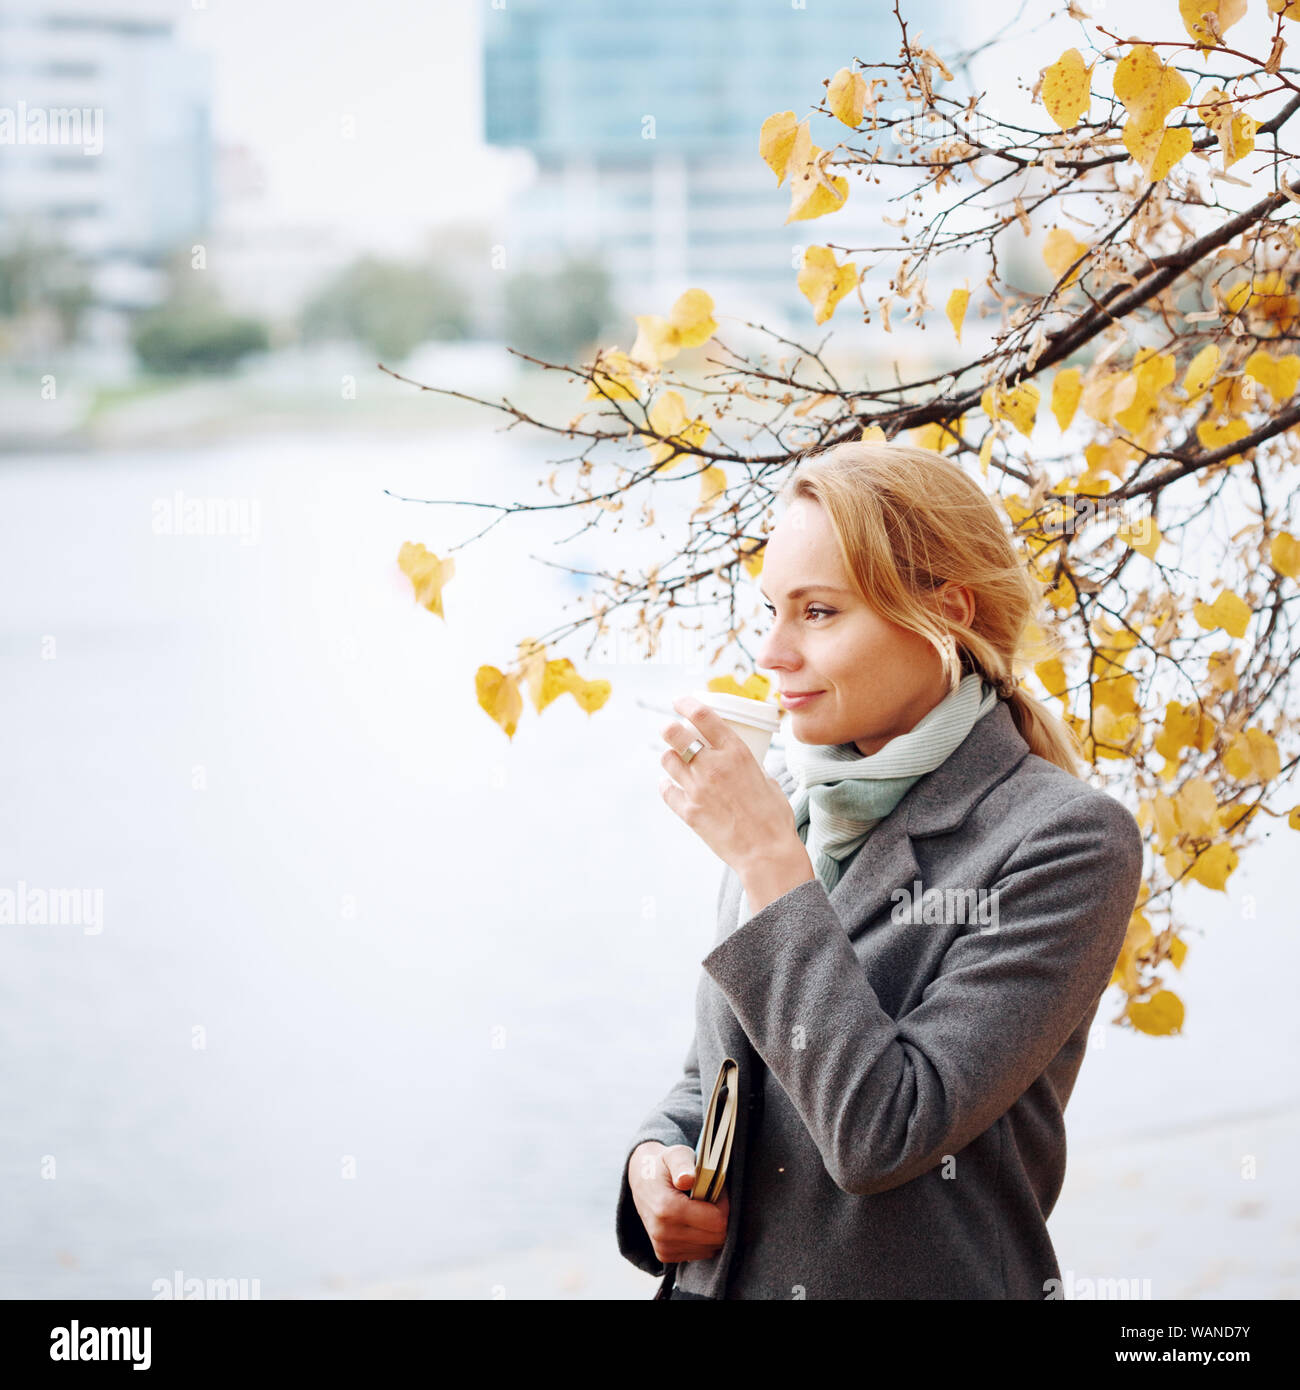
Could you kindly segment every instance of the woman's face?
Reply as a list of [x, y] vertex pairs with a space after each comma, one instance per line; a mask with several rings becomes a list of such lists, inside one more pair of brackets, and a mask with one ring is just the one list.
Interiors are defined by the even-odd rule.
[[[783, 695], [821, 692], [815, 698], [788, 712], [793, 737], [803, 743], [829, 745], [853, 743], [864, 757], [876, 753], [893, 738], [908, 731], [945, 697], [948, 688], [939, 655], [927, 640], [884, 619], [855, 595], [828, 518], [821, 505], [805, 497], [791, 502], [768, 538], [759, 582], [771, 621], [757, 655], [757, 666], [776, 675], [774, 683]], [[970, 622], [968, 591], [949, 590], [946, 605], [953, 618]], [[791, 591], [802, 587], [808, 591], [790, 598]]]

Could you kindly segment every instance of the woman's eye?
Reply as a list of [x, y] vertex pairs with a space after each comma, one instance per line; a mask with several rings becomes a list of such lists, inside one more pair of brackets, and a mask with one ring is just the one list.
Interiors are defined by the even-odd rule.
[[[834, 610], [810, 606], [806, 611], [808, 615], [817, 616], [829, 616], [833, 615]], [[762, 606], [766, 609], [774, 619], [776, 615], [774, 606], [765, 602]]]

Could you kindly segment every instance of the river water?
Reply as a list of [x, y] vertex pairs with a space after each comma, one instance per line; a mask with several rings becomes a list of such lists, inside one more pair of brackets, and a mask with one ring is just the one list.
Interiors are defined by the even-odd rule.
[[[527, 558], [530, 552], [578, 568], [632, 566], [653, 542], [649, 533], [595, 531], [555, 550], [588, 514], [507, 521], [458, 554], [444, 621], [418, 607], [394, 559], [406, 539], [442, 553], [488, 523], [490, 512], [402, 503], [384, 495], [540, 499], [538, 459], [509, 439], [483, 432], [413, 438], [283, 436], [126, 453], [11, 455], [0, 461], [0, 648], [5, 790], [0, 805], [0, 887], [87, 892], [81, 919], [0, 926], [0, 1297], [150, 1297], [158, 1279], [256, 1278], [262, 1297], [419, 1274], [608, 1230], [626, 1138], [674, 1078], [689, 1040], [698, 963], [710, 946], [720, 862], [659, 800], [655, 713], [708, 674], [682, 650], [673, 664], [571, 656], [584, 674], [613, 680], [614, 696], [591, 717], [565, 696], [539, 717], [527, 704], [513, 743], [476, 706], [473, 675], [479, 663], [507, 664], [516, 643], [582, 611], [583, 582]], [[1299, 1027], [1288, 997], [1300, 958], [1285, 824], [1218, 896], [1195, 888], [1196, 935], [1180, 987], [1190, 1010], [1183, 1038], [1155, 1041], [1111, 1031], [1089, 1056], [1071, 1107], [1073, 1145], [1295, 1098]], [[165, 528], [190, 502], [233, 501], [243, 534], [186, 534]]]

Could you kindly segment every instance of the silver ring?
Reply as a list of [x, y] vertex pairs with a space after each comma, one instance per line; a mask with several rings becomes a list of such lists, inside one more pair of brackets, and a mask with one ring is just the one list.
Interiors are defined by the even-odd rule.
[[680, 755], [684, 763], [688, 764], [701, 750], [707, 746], [701, 739], [695, 738], [689, 743], [684, 751]]

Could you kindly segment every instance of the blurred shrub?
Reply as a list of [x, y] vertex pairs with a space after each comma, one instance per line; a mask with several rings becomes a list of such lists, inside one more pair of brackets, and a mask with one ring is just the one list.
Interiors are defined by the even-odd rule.
[[453, 280], [428, 266], [403, 264], [365, 256], [344, 269], [307, 303], [301, 317], [302, 336], [308, 340], [342, 338], [365, 344], [386, 361], [397, 361], [407, 356], [413, 348], [425, 341], [463, 339], [469, 335], [469, 305], [465, 293]]
[[213, 303], [184, 300], [170, 300], [157, 308], [140, 314], [132, 325], [132, 345], [142, 367], [159, 374], [217, 373], [229, 370], [248, 354], [268, 349], [268, 337], [265, 325], [257, 319], [229, 313]]
[[84, 271], [68, 248], [24, 236], [0, 249], [0, 323], [5, 341], [19, 343], [33, 332], [43, 340], [46, 335], [38, 329], [38, 321], [48, 317], [60, 342], [69, 344], [77, 339], [85, 310], [93, 303], [93, 295]]
[[619, 317], [610, 297], [609, 277], [603, 267], [588, 260], [573, 260], [550, 272], [520, 272], [510, 277], [505, 284], [505, 341], [509, 347], [552, 362], [573, 360], [619, 326]]

